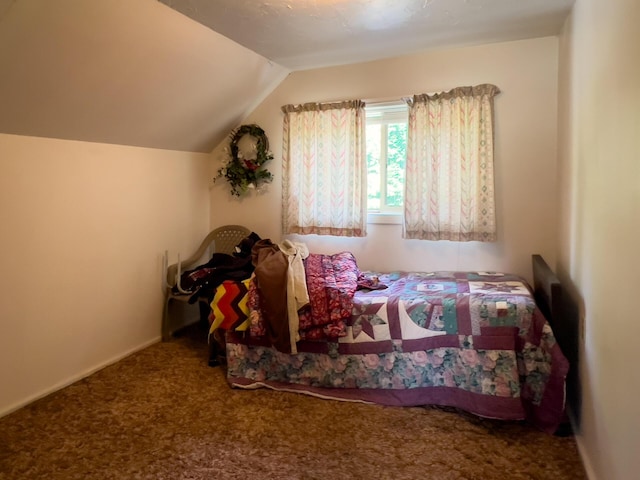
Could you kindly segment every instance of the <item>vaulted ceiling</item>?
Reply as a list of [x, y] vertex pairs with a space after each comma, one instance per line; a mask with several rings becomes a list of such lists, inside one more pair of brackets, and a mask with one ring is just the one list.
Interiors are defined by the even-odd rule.
[[6, 133], [209, 153], [288, 73], [286, 69], [154, 0], [4, 0], [0, 12], [0, 131]]
[[438, 47], [486, 43], [556, 35], [559, 31], [575, 0], [213, 0], [159, 0], [195, 20], [283, 66], [295, 70], [360, 62], [404, 55]]
[[4, 133], [208, 153], [236, 126], [293, 70], [373, 60], [445, 46], [477, 44], [557, 34], [575, 0], [112, 0], [0, 0], [0, 133]]

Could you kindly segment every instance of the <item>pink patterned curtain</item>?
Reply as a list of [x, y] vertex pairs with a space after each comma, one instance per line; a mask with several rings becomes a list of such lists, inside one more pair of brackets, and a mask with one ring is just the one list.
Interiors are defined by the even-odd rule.
[[493, 162], [493, 97], [500, 92], [496, 86], [485, 84], [473, 87], [462, 87], [434, 95], [416, 95], [409, 102], [409, 116], [404, 215], [404, 238], [462, 241], [497, 241], [496, 231]]
[[301, 105], [287, 105], [282, 107], [284, 114], [283, 153], [283, 234], [311, 234], [360, 237], [366, 235], [366, 158], [364, 101], [356, 100], [344, 102], [325, 104], [310, 103]]

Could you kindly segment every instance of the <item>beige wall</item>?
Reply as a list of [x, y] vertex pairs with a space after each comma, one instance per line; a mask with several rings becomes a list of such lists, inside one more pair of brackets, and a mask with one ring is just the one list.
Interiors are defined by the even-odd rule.
[[161, 275], [163, 251], [169, 250], [174, 261], [178, 250], [185, 252], [196, 247], [208, 230], [209, 212], [207, 181], [210, 155], [8, 135], [0, 135], [0, 262], [2, 274], [0, 286], [0, 416], [129, 353], [159, 339], [162, 307]]
[[[503, 91], [496, 99], [495, 160], [499, 242], [493, 244], [418, 241], [401, 239], [401, 225], [369, 225], [369, 235], [363, 239], [343, 239], [324, 236], [307, 236], [297, 238], [307, 243], [312, 252], [332, 252], [347, 250], [354, 252], [361, 268], [382, 270], [491, 269], [507, 270], [530, 277], [530, 254], [541, 253], [551, 262], [555, 262], [556, 222], [557, 37], [537, 39], [439, 51], [375, 62], [292, 73], [250, 116], [244, 123], [257, 122], [268, 134], [275, 158], [269, 167], [276, 177], [267, 194], [242, 200], [231, 200], [225, 187], [215, 184], [211, 194], [211, 224], [244, 223], [261, 235], [278, 241], [281, 237], [281, 166], [282, 116], [280, 108], [284, 104], [361, 98], [367, 100], [396, 99], [407, 95], [447, 90], [458, 86], [493, 83]], [[219, 152], [215, 152], [214, 170], [219, 164]]]
[[640, 234], [640, 63], [638, 53], [640, 45], [640, 4], [635, 0], [618, 0], [606, 2], [595, 0], [578, 0], [561, 38], [559, 187], [561, 204], [558, 270], [571, 286], [581, 304], [583, 326], [581, 335], [582, 359], [580, 369], [583, 395], [582, 426], [579, 443], [592, 479], [611, 480], [626, 480], [640, 477], [640, 418], [638, 402], [640, 395], [640, 370], [636, 364], [640, 334], [636, 285], [640, 264], [637, 239]]

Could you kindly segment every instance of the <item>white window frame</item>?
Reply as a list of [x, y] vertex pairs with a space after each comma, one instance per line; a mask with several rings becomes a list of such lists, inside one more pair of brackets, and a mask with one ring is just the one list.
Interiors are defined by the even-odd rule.
[[[386, 177], [387, 167], [388, 124], [393, 123], [408, 123], [408, 107], [405, 101], [394, 101], [396, 102], [373, 103], [367, 104], [365, 108], [366, 114], [366, 126], [380, 124], [381, 126], [381, 138], [386, 140], [381, 142], [380, 163], [380, 182], [381, 202], [386, 198], [387, 181]], [[368, 223], [397, 224], [402, 223], [403, 207], [393, 207], [381, 205], [380, 209], [368, 209]]]

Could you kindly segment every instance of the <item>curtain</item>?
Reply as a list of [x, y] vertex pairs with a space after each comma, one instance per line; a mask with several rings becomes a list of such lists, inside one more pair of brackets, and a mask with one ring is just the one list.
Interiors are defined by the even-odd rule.
[[434, 95], [417, 95], [408, 100], [409, 108], [403, 237], [431, 240], [474, 241], [497, 241], [496, 229], [493, 162], [493, 99], [500, 91], [495, 85], [484, 84], [472, 87], [462, 87]]
[[366, 155], [364, 102], [356, 100], [337, 103], [290, 105], [281, 107], [284, 114], [283, 141], [283, 234], [311, 234], [362, 237], [366, 235]]

